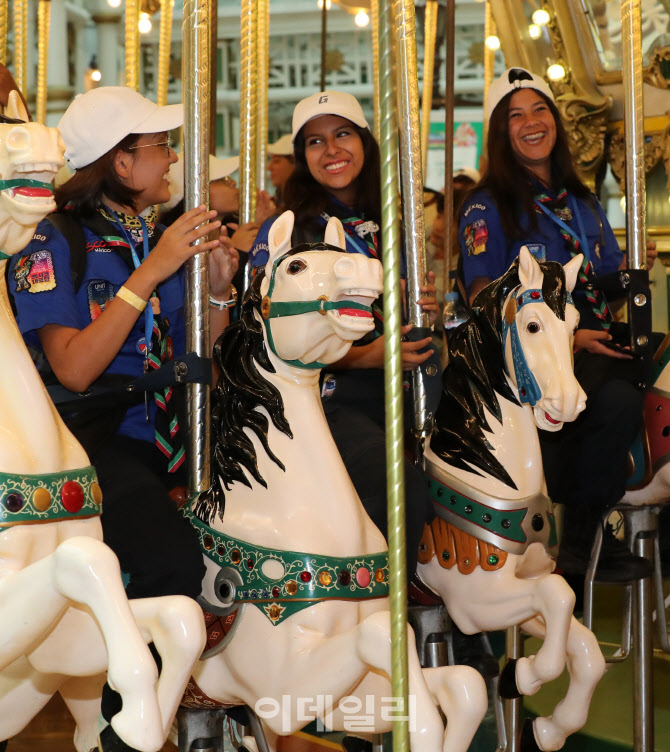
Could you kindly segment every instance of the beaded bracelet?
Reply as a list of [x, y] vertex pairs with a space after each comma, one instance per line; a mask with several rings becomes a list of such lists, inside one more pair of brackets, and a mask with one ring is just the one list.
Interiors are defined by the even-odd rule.
[[115, 295], [133, 307], [139, 312], [143, 312], [148, 302], [124, 286], [121, 286]]

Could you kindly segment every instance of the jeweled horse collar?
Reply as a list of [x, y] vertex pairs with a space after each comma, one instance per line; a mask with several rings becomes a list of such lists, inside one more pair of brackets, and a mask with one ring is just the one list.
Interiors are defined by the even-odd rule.
[[318, 369], [323, 368], [327, 365], [317, 361], [310, 363], [304, 363], [298, 359], [294, 360], [285, 360], [277, 353], [272, 335], [270, 319], [316, 312], [326, 316], [328, 311], [347, 308], [372, 312], [371, 307], [351, 300], [329, 301], [326, 296], [320, 296], [317, 300], [303, 301], [286, 301], [272, 302], [271, 298], [275, 287], [276, 273], [280, 265], [286, 258], [301, 253], [327, 251], [334, 251], [340, 253], [347, 253], [340, 248], [326, 243], [303, 243], [293, 248], [280, 256], [273, 262], [268, 291], [261, 301], [261, 310], [267, 335], [268, 343], [273, 353], [281, 360], [289, 365], [310, 369]]
[[[523, 306], [532, 303], [546, 303], [542, 291], [538, 289], [528, 289], [518, 295], [519, 286], [510, 295], [505, 307], [502, 323], [502, 337], [503, 359], [505, 366], [505, 372], [510, 375], [504, 355], [507, 337], [511, 332], [511, 340], [512, 356], [519, 399], [522, 404], [528, 403], [533, 408], [541, 396], [541, 390], [534, 375], [530, 370], [521, 344], [516, 321], [516, 315]], [[566, 305], [575, 305], [570, 292], [566, 292]]]

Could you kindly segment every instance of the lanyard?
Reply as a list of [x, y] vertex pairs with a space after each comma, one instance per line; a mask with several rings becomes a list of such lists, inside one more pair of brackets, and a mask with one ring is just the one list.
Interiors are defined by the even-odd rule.
[[572, 215], [576, 217], [579, 230], [579, 235], [565, 222], [552, 212], [542, 203], [535, 199], [535, 205], [557, 225], [579, 243], [579, 251], [583, 253], [587, 261], [590, 261], [590, 252], [579, 207], [573, 196], [568, 193], [568, 205], [571, 211]]
[[[371, 253], [366, 241], [354, 232], [352, 235], [345, 231], [345, 240], [352, 250], [348, 251], [365, 255], [371, 258]], [[324, 228], [331, 217], [325, 212], [323, 212], [319, 219], [321, 226]]]
[[[117, 215], [110, 207], [106, 207], [129, 246], [133, 262], [136, 270], [140, 265], [149, 255], [148, 232], [146, 224], [142, 216], [137, 216], [142, 228], [143, 257], [142, 262], [138, 257], [133, 240], [120, 220]], [[154, 322], [153, 310], [150, 301], [144, 309], [145, 323], [145, 360], [149, 355]]]

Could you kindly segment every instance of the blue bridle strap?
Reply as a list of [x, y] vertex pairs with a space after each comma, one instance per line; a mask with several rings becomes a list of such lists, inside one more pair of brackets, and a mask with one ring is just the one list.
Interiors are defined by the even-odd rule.
[[[515, 316], [511, 324], [507, 323], [505, 316], [503, 314], [502, 329], [502, 336], [503, 358], [508, 334], [511, 336], [511, 344], [514, 373], [520, 402], [534, 407], [541, 396], [541, 390], [533, 374], [530, 370], [522, 347]], [[517, 313], [525, 305], [531, 303], [545, 303], [542, 291], [538, 289], [528, 289], [516, 297]], [[566, 295], [566, 305], [574, 305], [573, 299], [569, 291]], [[509, 371], [505, 362], [505, 371], [509, 375]]]

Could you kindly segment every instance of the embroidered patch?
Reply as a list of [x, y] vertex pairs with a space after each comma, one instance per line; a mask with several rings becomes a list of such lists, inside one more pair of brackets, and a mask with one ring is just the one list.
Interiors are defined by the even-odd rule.
[[53, 262], [53, 256], [51, 250], [39, 250], [19, 260], [14, 271], [14, 277], [17, 283], [16, 291], [26, 290], [31, 293], [37, 293], [56, 289], [56, 280]]
[[471, 211], [475, 210], [486, 211], [487, 209], [488, 208], [484, 205], [479, 203], [474, 203], [469, 206], [464, 212], [464, 216], [467, 217]]
[[103, 280], [94, 280], [88, 283], [87, 290], [87, 296], [91, 321], [94, 321], [105, 309], [107, 305], [115, 297], [114, 289], [111, 283]]
[[466, 225], [463, 233], [466, 245], [468, 249], [468, 255], [478, 255], [486, 251], [486, 245], [488, 238], [488, 229], [486, 220], [482, 219], [478, 219], [470, 225]]
[[544, 244], [534, 243], [528, 243], [527, 247], [529, 251], [534, 257], [538, 262], [546, 262], [546, 247]]

